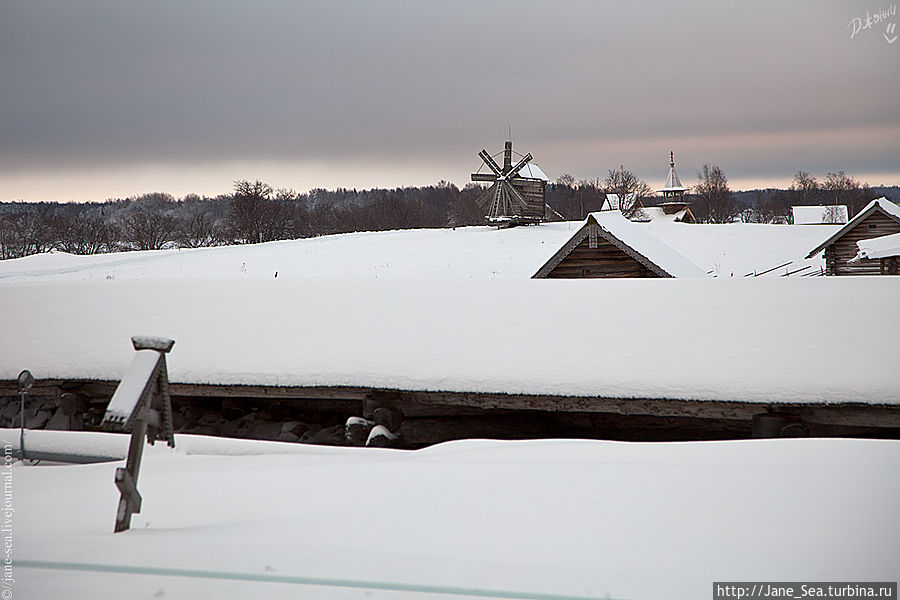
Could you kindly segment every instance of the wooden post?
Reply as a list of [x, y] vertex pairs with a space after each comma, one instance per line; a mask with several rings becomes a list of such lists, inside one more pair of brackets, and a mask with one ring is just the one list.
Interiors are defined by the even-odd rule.
[[175, 341], [165, 338], [132, 337], [132, 342], [137, 354], [129, 370], [118, 386], [109, 404], [103, 423], [107, 429], [132, 432], [125, 468], [116, 468], [115, 485], [121, 493], [116, 516], [115, 533], [130, 529], [132, 514], [141, 512], [142, 498], [137, 489], [137, 485], [145, 440], [152, 445], [158, 440], [166, 440], [169, 446], [174, 448], [175, 444], [165, 356], [171, 349]]
[[115, 483], [120, 492], [120, 499], [117, 511], [115, 529], [116, 533], [126, 530], [130, 528], [132, 514], [140, 512], [142, 499], [137, 489], [137, 484], [144, 444], [144, 437], [147, 432], [147, 422], [140, 417], [135, 423], [132, 429], [130, 444], [125, 468], [117, 467], [115, 475]]

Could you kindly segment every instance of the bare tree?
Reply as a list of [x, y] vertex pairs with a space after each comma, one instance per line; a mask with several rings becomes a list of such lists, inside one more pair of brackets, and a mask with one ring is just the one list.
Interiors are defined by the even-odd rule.
[[643, 205], [645, 199], [653, 195], [653, 189], [632, 171], [624, 169], [621, 165], [619, 170], [609, 170], [607, 175], [603, 182], [602, 188], [604, 192], [616, 194], [620, 200], [619, 207], [624, 216], [631, 217], [639, 207]]
[[567, 187], [571, 188], [575, 182], [575, 177], [568, 173], [563, 173], [556, 179], [556, 184], [563, 187]]
[[793, 200], [796, 205], [816, 205], [820, 203], [822, 199], [822, 189], [817, 179], [808, 172], [800, 170], [794, 175], [790, 190], [792, 192]]
[[79, 213], [75, 215], [57, 215], [53, 222], [57, 247], [65, 252], [76, 254], [94, 254], [113, 251], [119, 234], [114, 225], [99, 214]]
[[53, 248], [53, 228], [51, 227], [52, 211], [49, 205], [42, 203], [38, 205], [24, 205], [17, 212], [7, 215], [3, 218], [4, 223], [0, 232], [0, 243], [2, 243], [2, 254], [4, 258], [16, 258], [47, 251]]
[[142, 207], [132, 211], [121, 219], [123, 240], [130, 248], [138, 250], [156, 250], [164, 248], [168, 243], [176, 240], [177, 224], [174, 217], [164, 212], [160, 208]]
[[718, 165], [704, 164], [698, 172], [698, 183], [694, 190], [696, 200], [691, 207], [695, 216], [700, 222], [719, 223], [726, 223], [731, 221], [741, 212], [741, 208], [728, 186], [727, 178]]
[[229, 223], [236, 238], [246, 243], [258, 243], [266, 241], [265, 230], [268, 204], [273, 193], [271, 186], [259, 180], [252, 182], [241, 180], [234, 183], [235, 190], [231, 205], [229, 216]]
[[830, 205], [848, 205], [849, 217], [855, 216], [873, 196], [868, 184], [863, 185], [857, 180], [847, 174], [842, 170], [836, 173], [829, 172], [822, 187], [825, 191], [826, 202]]

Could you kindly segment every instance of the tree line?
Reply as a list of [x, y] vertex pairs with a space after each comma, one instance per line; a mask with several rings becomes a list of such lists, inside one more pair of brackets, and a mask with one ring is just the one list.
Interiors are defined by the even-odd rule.
[[[485, 221], [475, 202], [485, 187], [471, 183], [462, 188], [443, 181], [433, 186], [367, 190], [315, 189], [303, 194], [257, 181], [235, 181], [233, 193], [205, 198], [192, 193], [180, 199], [158, 192], [98, 203], [0, 203], [0, 259], [13, 258], [54, 250], [83, 254], [266, 242], [348, 232], [475, 225]], [[875, 191], [843, 172], [828, 173], [822, 181], [804, 171], [797, 172], [789, 189], [733, 192], [721, 167], [706, 164], [697, 172], [697, 182], [686, 197], [698, 222], [723, 223], [737, 220], [760, 223], [791, 222], [791, 205], [847, 204], [851, 217], [876, 195]], [[563, 220], [581, 220], [590, 212], [600, 210], [608, 194], [615, 193], [623, 200], [618, 208], [630, 218], [639, 206], [653, 206], [659, 200], [650, 186], [625, 167], [608, 171], [605, 178], [577, 180], [566, 173], [547, 186], [548, 217]]]

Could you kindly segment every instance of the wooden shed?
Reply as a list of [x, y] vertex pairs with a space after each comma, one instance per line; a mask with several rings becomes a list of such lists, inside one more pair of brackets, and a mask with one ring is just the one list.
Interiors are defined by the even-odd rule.
[[629, 221], [617, 210], [590, 213], [582, 226], [575, 233], [535, 274], [532, 278], [592, 278], [701, 277], [706, 274], [689, 260], [645, 230], [643, 225]]
[[872, 238], [877, 238], [892, 234], [900, 233], [900, 206], [882, 197], [871, 202], [842, 228], [808, 253], [807, 258], [811, 258], [824, 250], [826, 275], [885, 275], [881, 259], [858, 258], [858, 242]]

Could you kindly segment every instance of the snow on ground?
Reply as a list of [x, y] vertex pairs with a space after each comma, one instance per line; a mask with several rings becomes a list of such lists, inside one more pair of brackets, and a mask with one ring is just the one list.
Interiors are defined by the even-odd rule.
[[[817, 269], [825, 265], [821, 255], [813, 261], [803, 262], [804, 257], [819, 244], [840, 229], [842, 225], [776, 225], [740, 223], [730, 224], [700, 224], [652, 222], [646, 224], [648, 231], [710, 273], [718, 277], [742, 277], [749, 274], [758, 273], [790, 261], [802, 262], [801, 267], [810, 264]], [[772, 273], [778, 275], [784, 274], [785, 268]]]
[[[583, 222], [563, 222], [497, 230], [489, 227], [475, 227], [355, 233], [242, 246], [119, 253], [87, 256], [77, 256], [55, 252], [0, 262], [0, 283], [21, 281], [135, 279], [265, 279], [301, 278], [452, 280], [469, 279], [529, 279], [581, 226]], [[836, 231], [839, 226], [802, 226], [747, 224], [706, 225], [654, 222], [640, 225], [705, 271], [722, 277], [741, 276], [802, 257]]]
[[0, 262], [0, 282], [29, 280], [170, 279], [274, 279], [276, 271], [279, 278], [396, 279], [484, 279], [501, 278], [528, 279], [581, 225], [573, 222], [503, 229], [476, 227], [353, 233], [259, 244], [208, 248], [134, 252], [87, 256], [74, 256], [61, 253], [44, 254]]
[[[390, 599], [484, 597], [464, 590], [510, 591], [493, 597], [568, 597], [689, 600], [710, 597], [712, 581], [895, 581], [900, 579], [900, 513], [895, 509], [900, 490], [900, 441], [800, 439], [683, 443], [630, 443], [559, 440], [517, 442], [459, 441], [414, 452], [276, 444], [292, 454], [227, 456], [197, 455], [184, 451], [193, 437], [179, 435], [175, 451], [159, 444], [146, 450], [138, 487], [145, 501], [129, 532], [112, 534], [118, 493], [112, 481], [116, 463], [75, 466], [12, 466], [14, 593], [18, 598], [221, 598]], [[456, 594], [391, 591], [416, 586], [444, 587]], [[310, 578], [362, 588], [302, 584]], [[149, 569], [178, 576], [128, 574]], [[257, 443], [242, 441], [246, 452]]]
[[421, 282], [272, 280], [264, 281], [108, 281], [6, 284], [0, 287], [0, 313], [5, 317], [0, 344], [0, 379], [13, 380], [26, 367], [39, 379], [63, 378], [120, 380], [132, 360], [131, 335], [163, 335], [177, 340], [166, 361], [172, 382], [269, 385], [352, 386], [399, 389], [772, 402], [838, 402], [899, 403], [900, 373], [895, 364], [900, 322], [896, 317], [900, 278], [887, 278], [558, 280]]

